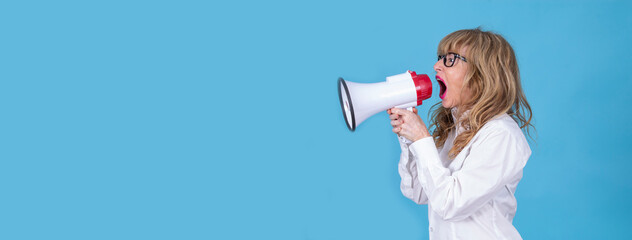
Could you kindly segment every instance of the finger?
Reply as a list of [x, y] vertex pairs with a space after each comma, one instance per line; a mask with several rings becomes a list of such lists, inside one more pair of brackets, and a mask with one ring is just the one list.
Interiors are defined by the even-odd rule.
[[393, 114], [401, 115], [401, 110], [403, 109], [395, 108], [391, 108], [390, 110], [392, 115]]
[[391, 115], [389, 114], [391, 114], [391, 109], [387, 109], [387, 114]]
[[392, 120], [395, 120], [399, 118], [399, 115], [395, 114], [391, 114], [390, 116], [389, 114], [389, 118]]
[[396, 108], [392, 108], [391, 111], [391, 113], [403, 116], [408, 115], [413, 113], [405, 109]]
[[417, 114], [418, 112], [418, 110], [414, 107], [412, 108], [413, 112], [413, 113]]
[[395, 133], [400, 133], [398, 132], [402, 129], [398, 127], [396, 127], [391, 130]]
[[400, 128], [397, 134], [399, 135], [397, 136], [403, 136], [401, 137], [409, 138], [408, 135], [409, 137], [407, 129], [403, 127], [400, 127]]
[[412, 132], [410, 127], [405, 125], [401, 125], [400, 127], [400, 131], [397, 133], [401, 136], [403, 136], [409, 139], [413, 139], [409, 137], [412, 136]]
[[391, 125], [394, 127], [398, 127], [403, 123], [399, 120], [393, 120], [392, 122], [391, 120]]

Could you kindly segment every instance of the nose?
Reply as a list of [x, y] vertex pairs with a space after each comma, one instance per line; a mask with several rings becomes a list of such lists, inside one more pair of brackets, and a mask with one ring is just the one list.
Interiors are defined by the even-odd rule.
[[438, 60], [433, 67], [436, 72], [439, 72], [440, 70], [443, 71], [444, 64], [443, 64], [442, 60]]

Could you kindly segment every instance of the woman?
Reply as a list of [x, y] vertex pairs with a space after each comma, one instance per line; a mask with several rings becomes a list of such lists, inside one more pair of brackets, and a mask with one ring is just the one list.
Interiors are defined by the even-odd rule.
[[513, 49], [503, 37], [494, 33], [473, 29], [456, 31], [442, 39], [438, 47], [438, 60], [434, 67], [440, 88], [441, 104], [435, 105], [431, 125], [433, 131], [432, 136], [417, 113], [395, 108], [388, 110], [394, 132], [410, 141], [399, 140], [402, 152], [399, 164], [399, 172], [402, 179], [401, 188], [403, 195], [419, 204], [428, 204], [429, 226], [430, 239], [522, 239], [512, 223], [517, 207], [514, 191], [522, 177], [522, 171], [531, 153], [530, 147], [521, 130], [531, 127], [531, 110], [521, 87], [518, 65]]

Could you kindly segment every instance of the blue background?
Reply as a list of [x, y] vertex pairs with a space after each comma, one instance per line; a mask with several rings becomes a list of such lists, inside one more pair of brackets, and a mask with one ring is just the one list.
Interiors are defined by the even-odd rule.
[[[347, 130], [338, 103], [336, 80], [340, 75], [354, 82], [378, 82], [409, 69], [433, 75], [437, 44], [443, 36], [460, 29], [479, 27], [503, 34], [517, 52], [525, 91], [533, 110], [537, 135], [531, 145], [533, 152], [516, 195], [519, 205], [514, 224], [525, 239], [612, 239], [629, 237], [632, 194], [631, 162], [628, 156], [632, 130], [630, 124], [632, 48], [632, 4], [628, 1], [391, 1], [270, 1], [3, 1], [0, 6], [0, 239], [428, 239], [427, 206], [417, 205], [400, 194], [397, 170], [399, 147], [384, 112], [374, 115], [352, 133]], [[425, 120], [430, 106], [439, 101], [436, 94], [418, 109]]]

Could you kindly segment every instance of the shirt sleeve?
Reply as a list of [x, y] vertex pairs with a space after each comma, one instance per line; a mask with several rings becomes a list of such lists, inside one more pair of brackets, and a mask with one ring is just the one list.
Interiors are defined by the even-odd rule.
[[410, 145], [410, 150], [417, 162], [416, 168], [420, 174], [418, 180], [429, 200], [430, 207], [445, 220], [463, 220], [474, 213], [487, 202], [491, 200], [498, 190], [522, 177], [522, 170], [531, 152], [526, 143], [508, 131], [498, 130], [500, 131], [490, 131], [473, 142], [461, 169], [450, 174], [450, 170], [442, 165], [436, 148], [433, 139], [429, 137], [416, 141]]
[[400, 175], [401, 179], [400, 189], [403, 195], [418, 204], [427, 204], [428, 198], [424, 193], [421, 185], [418, 180], [417, 165], [416, 161], [412, 157], [409, 151], [409, 144], [403, 139], [399, 138], [401, 150], [400, 160], [398, 166], [398, 171]]

